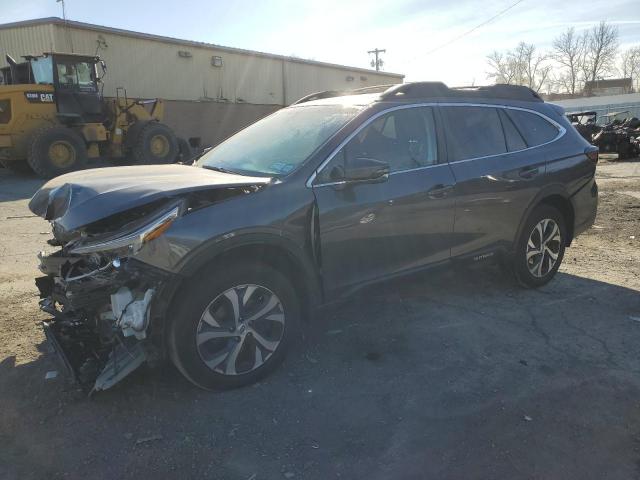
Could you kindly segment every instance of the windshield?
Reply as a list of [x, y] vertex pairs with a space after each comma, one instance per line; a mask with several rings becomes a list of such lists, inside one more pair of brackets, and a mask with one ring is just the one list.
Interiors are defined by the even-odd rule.
[[53, 73], [52, 60], [49, 56], [41, 58], [35, 58], [31, 60], [31, 67], [33, 72], [34, 78], [36, 84], [53, 84]]
[[201, 157], [197, 165], [206, 168], [218, 168], [242, 174], [277, 176], [288, 174], [304, 163], [311, 154], [357, 114], [361, 107], [334, 105], [322, 105], [282, 109], [239, 132]]

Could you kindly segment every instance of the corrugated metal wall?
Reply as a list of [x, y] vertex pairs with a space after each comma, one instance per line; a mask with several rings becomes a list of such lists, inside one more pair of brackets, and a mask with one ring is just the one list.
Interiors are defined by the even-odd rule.
[[55, 48], [54, 25], [50, 24], [27, 26], [20, 28], [0, 29], [0, 66], [6, 66], [5, 56], [8, 54], [18, 61], [22, 61], [21, 56], [28, 54], [38, 54], [44, 51], [49, 51]]
[[[0, 29], [0, 62], [4, 63], [4, 53], [10, 53], [17, 58], [22, 54], [54, 50], [95, 55], [99, 40], [105, 44], [98, 52], [108, 65], [108, 72], [104, 79], [106, 96], [115, 96], [116, 87], [125, 86], [130, 97], [158, 97], [173, 100], [207, 100], [269, 105], [289, 104], [309, 93], [322, 90], [355, 88], [380, 84], [399, 83], [401, 78], [381, 73], [367, 72], [234, 52], [207, 46], [187, 45], [114, 33], [50, 24]], [[222, 57], [222, 67], [212, 66], [212, 56]], [[188, 52], [189, 57], [179, 56], [180, 51]]]

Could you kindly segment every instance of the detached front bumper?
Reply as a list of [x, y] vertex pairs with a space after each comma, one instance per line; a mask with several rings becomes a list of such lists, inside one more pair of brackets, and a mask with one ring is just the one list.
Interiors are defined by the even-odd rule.
[[161, 353], [152, 340], [153, 330], [160, 330], [153, 320], [164, 315], [162, 302], [156, 301], [156, 294], [168, 280], [169, 274], [132, 259], [111, 260], [107, 263], [94, 257], [64, 256], [61, 251], [49, 256], [40, 255], [40, 268], [46, 275], [35, 280], [40, 293], [40, 309], [52, 316], [51, 320], [43, 323], [44, 332], [50, 345], [60, 359], [65, 371], [76, 381], [88, 390], [95, 391], [104, 390], [114, 385], [147, 361], [159, 358]]

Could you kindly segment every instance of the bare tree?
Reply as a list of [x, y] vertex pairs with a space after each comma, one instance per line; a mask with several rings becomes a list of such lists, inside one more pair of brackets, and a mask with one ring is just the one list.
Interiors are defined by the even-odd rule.
[[580, 77], [584, 60], [585, 44], [585, 37], [576, 33], [572, 26], [553, 41], [553, 52], [552, 57], [557, 63], [561, 65], [563, 71], [556, 79], [559, 84], [563, 86], [567, 93], [574, 94], [579, 90], [580, 85]]
[[586, 75], [585, 80], [594, 81], [610, 73], [614, 68], [618, 47], [618, 28], [603, 21], [586, 33], [584, 65], [583, 70]]
[[509, 60], [509, 56], [497, 51], [493, 51], [487, 58], [488, 63], [491, 70], [487, 75], [488, 78], [494, 79], [495, 83], [508, 84], [514, 84], [514, 81], [516, 74], [513, 64]]
[[633, 46], [621, 53], [619, 72], [623, 78], [632, 78], [636, 89], [640, 83], [640, 46]]
[[504, 53], [495, 51], [487, 57], [488, 63], [491, 70], [488, 74], [488, 78], [492, 78], [497, 83], [501, 83], [527, 86], [538, 92], [547, 81], [551, 70], [551, 66], [547, 64], [547, 55], [536, 54], [536, 45], [520, 42], [517, 47]]

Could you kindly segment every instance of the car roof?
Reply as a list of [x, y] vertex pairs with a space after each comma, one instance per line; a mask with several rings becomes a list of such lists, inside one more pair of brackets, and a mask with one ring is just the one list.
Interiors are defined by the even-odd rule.
[[545, 104], [538, 94], [530, 88], [522, 86], [498, 84], [487, 86], [462, 87], [450, 88], [441, 82], [414, 82], [391, 85], [383, 85], [351, 90], [337, 91], [333, 90], [313, 93], [300, 99], [291, 105], [311, 104], [322, 105], [367, 105], [377, 102], [395, 102], [399, 103], [437, 101], [486, 101], [515, 102]]

